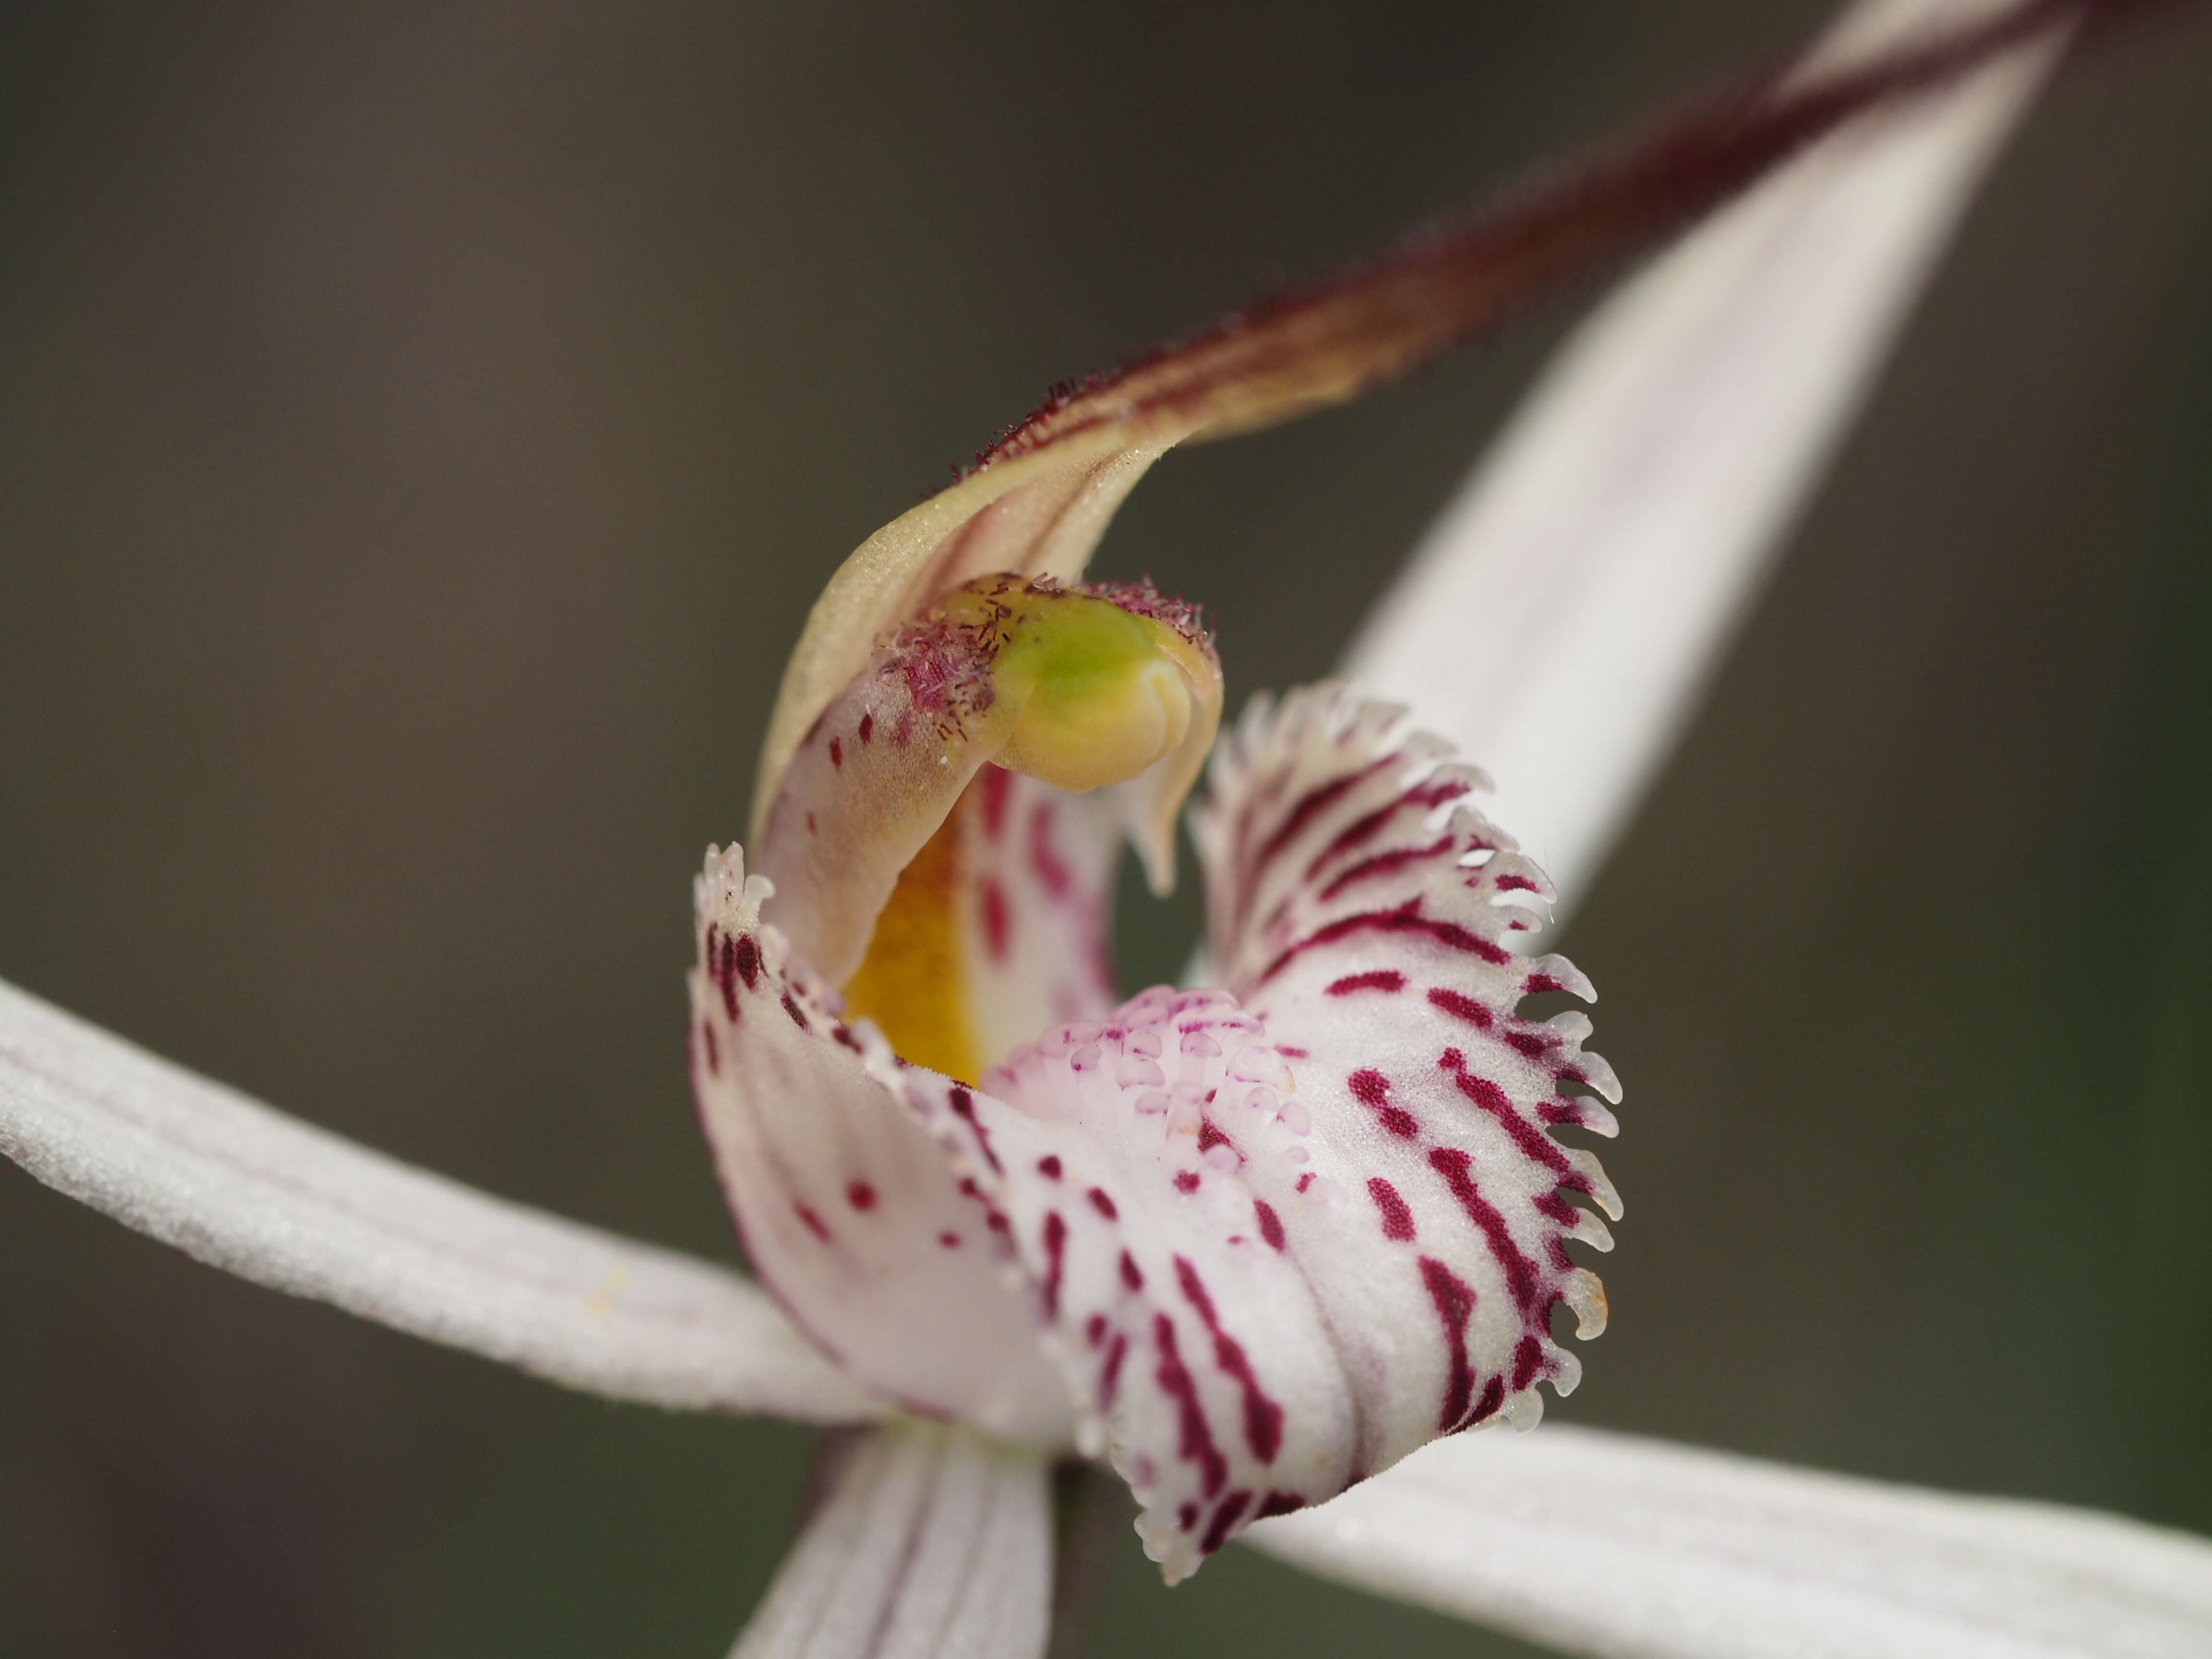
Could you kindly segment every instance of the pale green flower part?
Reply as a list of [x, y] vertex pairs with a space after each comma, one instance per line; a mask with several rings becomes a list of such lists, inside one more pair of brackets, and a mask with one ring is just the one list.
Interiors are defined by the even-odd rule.
[[[1534, 1424], [1541, 1380], [1565, 1394], [1579, 1367], [1541, 1324], [1553, 1297], [1595, 1334], [1603, 1297], [1564, 1241], [1601, 1248], [1618, 1203], [1589, 1153], [1555, 1144], [1538, 1121], [1610, 1133], [1619, 1085], [1580, 1045], [1588, 1019], [1519, 1020], [1523, 988], [1589, 989], [1563, 960], [1517, 957], [1551, 883], [1462, 799], [1479, 777], [1391, 709], [1323, 687], [1255, 708], [1220, 748], [1197, 828], [1223, 992], [1150, 991], [1116, 1012], [1090, 966], [1103, 862], [1124, 832], [1154, 851], [1220, 706], [1211, 648], [1188, 614], [1139, 590], [1064, 591], [1120, 499], [1158, 452], [1337, 398], [1466, 332], [1492, 299], [1422, 288], [1418, 260], [1242, 333], [1229, 330], [1048, 413], [969, 479], [873, 538], [831, 585], [795, 658], [765, 756], [754, 844], [785, 890], [714, 851], [699, 878], [692, 1070], [720, 1170], [767, 1293], [736, 1273], [512, 1205], [327, 1135], [0, 985], [0, 1149], [48, 1184], [216, 1266], [613, 1399], [864, 1425], [834, 1447], [821, 1500], [736, 1650], [741, 1659], [1036, 1659], [1050, 1622], [1049, 1467], [1072, 1449], [1109, 1454], [1141, 1501], [1145, 1546], [1176, 1577], [1234, 1534], [1323, 1575], [1592, 1655], [1741, 1659], [1767, 1656], [2200, 1656], [2212, 1651], [2212, 1543], [2106, 1515], [1889, 1486], [1586, 1429], [1433, 1437], [1474, 1423]], [[1362, 640], [1352, 665], [1498, 769], [1507, 808], [1554, 872], [1579, 886], [1651, 774], [1980, 170], [2057, 49], [2047, 27], [1902, 113], [1865, 115], [1717, 215], [1588, 323]], [[1812, 74], [1933, 24], [1995, 12], [1978, 0], [1891, 0], [1855, 9]], [[1456, 1151], [1416, 1119], [1441, 1095], [1462, 1100]], [[2051, 3], [2013, 14], [2044, 24], [2106, 8]], [[1019, 859], [977, 860], [1047, 821]], [[978, 913], [945, 898], [977, 866]], [[808, 862], [826, 813], [842, 851]], [[1347, 883], [1382, 908], [1331, 908]], [[1529, 257], [1553, 275], [1593, 250]], [[888, 860], [857, 901], [850, 870]]]

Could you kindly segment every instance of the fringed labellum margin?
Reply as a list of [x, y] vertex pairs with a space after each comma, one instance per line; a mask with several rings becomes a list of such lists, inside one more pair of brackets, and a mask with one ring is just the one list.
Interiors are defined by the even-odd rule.
[[1057, 1431], [1111, 1457], [1143, 1506], [1139, 1534], [1173, 1582], [1253, 1520], [1322, 1501], [1443, 1433], [1539, 1414], [1538, 1384], [1571, 1389], [1579, 1368], [1550, 1329], [1563, 1308], [1586, 1337], [1602, 1328], [1603, 1296], [1567, 1243], [1605, 1249], [1618, 1202], [1592, 1156], [1553, 1137], [1562, 1125], [1610, 1134], [1611, 1072], [1580, 1048], [1587, 1018], [1522, 1019], [1528, 994], [1589, 988], [1564, 960], [1517, 954], [1548, 884], [1467, 801], [1479, 778], [1388, 710], [1328, 687], [1254, 708], [1217, 760], [1198, 826], [1220, 990], [1156, 989], [1115, 1007], [1104, 964], [1107, 887], [1120, 835], [1159, 858], [1218, 717], [1219, 671], [1192, 613], [1143, 589], [1076, 589], [1006, 577], [974, 581], [888, 639], [825, 709], [787, 769], [750, 885], [732, 853], [702, 879], [693, 1074], [732, 1205], [762, 1275], [833, 1354], [892, 1397], [1007, 1433]]

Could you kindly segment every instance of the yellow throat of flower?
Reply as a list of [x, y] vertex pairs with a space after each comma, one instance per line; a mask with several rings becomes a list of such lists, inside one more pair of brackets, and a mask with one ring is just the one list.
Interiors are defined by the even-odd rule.
[[[932, 614], [975, 641], [988, 666], [990, 717], [1006, 733], [994, 763], [1072, 794], [1146, 779], [1129, 816], [1156, 891], [1171, 886], [1174, 820], [1209, 750], [1223, 699], [1219, 669], [1202, 637], [1167, 615], [1099, 594], [992, 576], [953, 592]], [[1018, 902], [1008, 915], [1006, 884], [990, 884], [1002, 856], [988, 846], [985, 795], [1007, 783], [985, 769], [900, 876], [860, 967], [843, 988], [849, 1016], [872, 1018], [904, 1058], [972, 1082], [1006, 1041], [976, 995], [990, 931], [1024, 925]]]

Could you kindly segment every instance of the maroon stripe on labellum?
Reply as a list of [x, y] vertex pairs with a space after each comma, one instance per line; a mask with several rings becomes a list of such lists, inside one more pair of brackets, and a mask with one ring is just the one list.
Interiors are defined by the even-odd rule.
[[1031, 868], [1048, 896], [1055, 900], [1064, 900], [1073, 889], [1073, 877], [1070, 867], [1060, 860], [1052, 844], [1052, 809], [1050, 802], [1039, 802], [1030, 816], [1029, 855]]
[[1271, 862], [1321, 814], [1370, 777], [1387, 767], [1400, 763], [1401, 758], [1395, 752], [1383, 755], [1355, 771], [1338, 776], [1308, 791], [1292, 805], [1267, 842], [1255, 854], [1248, 867], [1247, 882], [1255, 881]]
[[1445, 1180], [1449, 1188], [1486, 1237], [1492, 1253], [1506, 1273], [1508, 1284], [1517, 1304], [1526, 1310], [1534, 1301], [1536, 1285], [1536, 1269], [1519, 1249], [1500, 1212], [1481, 1196], [1471, 1176], [1471, 1155], [1459, 1149], [1437, 1147], [1431, 1150], [1429, 1163]]
[[1119, 1267], [1120, 1275], [1126, 1288], [1132, 1291], [1141, 1291], [1146, 1281], [1142, 1273], [1128, 1251], [1123, 1250], [1121, 1255]]
[[1402, 973], [1394, 969], [1377, 969], [1347, 975], [1333, 981], [1325, 988], [1324, 994], [1334, 997], [1340, 997], [1367, 990], [1394, 994], [1402, 990], [1407, 981]]
[[1177, 1407], [1179, 1431], [1178, 1455], [1200, 1468], [1201, 1495], [1211, 1500], [1220, 1492], [1227, 1478], [1227, 1461], [1217, 1446], [1199, 1399], [1195, 1381], [1179, 1355], [1174, 1323], [1166, 1314], [1155, 1314], [1153, 1335], [1158, 1359], [1154, 1379]]
[[1255, 1521], [1295, 1512], [1307, 1506], [1307, 1498], [1297, 1492], [1276, 1489], [1269, 1492], [1261, 1500], [1253, 1516]]
[[1178, 1507], [1178, 1529], [1188, 1533], [1195, 1528], [1200, 1511], [1196, 1504], [1186, 1502]]
[[994, 1171], [1003, 1173], [1003, 1168], [992, 1146], [988, 1131], [976, 1116], [972, 1094], [965, 1086], [956, 1085], [949, 1091], [948, 1102], [953, 1113], [968, 1124], [973, 1133], [978, 1147]]
[[1453, 851], [1456, 837], [1449, 833], [1426, 847], [1399, 848], [1376, 855], [1355, 864], [1336, 876], [1318, 894], [1319, 901], [1331, 900], [1349, 885], [1395, 872]]
[[802, 1201], [793, 1205], [795, 1212], [805, 1225], [820, 1242], [828, 1243], [831, 1236], [829, 1229], [817, 1212]]
[[1527, 876], [1509, 872], [1498, 875], [1494, 884], [1496, 889], [1500, 891], [1540, 891], [1540, 884]]
[[1423, 935], [1454, 951], [1473, 955], [1497, 965], [1510, 960], [1510, 952], [1456, 923], [1420, 915], [1419, 897], [1389, 909], [1356, 914], [1328, 924], [1283, 950], [1254, 981], [1255, 988], [1265, 983], [1304, 953], [1362, 933]]
[[1088, 1190], [1087, 1197], [1093, 1208], [1103, 1217], [1109, 1220], [1118, 1219], [1118, 1210], [1112, 1198], [1102, 1188], [1094, 1186]]
[[703, 1042], [705, 1061], [710, 1075], [719, 1075], [719, 1044], [713, 1026], [706, 1020], [700, 1021], [699, 1029]]
[[1418, 1121], [1410, 1112], [1389, 1103], [1389, 1081], [1378, 1072], [1368, 1067], [1352, 1073], [1346, 1081], [1355, 1097], [1373, 1110], [1380, 1125], [1389, 1133], [1401, 1139], [1413, 1139], [1418, 1132]]
[[840, 1045], [856, 1054], [863, 1053], [863, 1048], [858, 1037], [841, 1022], [833, 1026], [831, 1034], [834, 1040]]
[[1005, 962], [1011, 949], [1012, 913], [1004, 892], [996, 881], [986, 876], [980, 883], [979, 897], [985, 945], [989, 957], [994, 962]]
[[1286, 1237], [1283, 1224], [1276, 1211], [1264, 1200], [1255, 1199], [1255, 1207], [1257, 1221], [1262, 1238], [1272, 1248], [1279, 1253], [1285, 1249]]
[[1565, 991], [1569, 988], [1562, 981], [1550, 974], [1534, 973], [1528, 976], [1522, 987], [1523, 995], [1532, 995], [1550, 992]]
[[1066, 1222], [1057, 1211], [1050, 1211], [1045, 1215], [1042, 1230], [1042, 1240], [1047, 1259], [1047, 1271], [1042, 1288], [1042, 1295], [1048, 1317], [1057, 1317], [1064, 1269], [1067, 1230]]
[[733, 947], [732, 960], [737, 972], [748, 989], [756, 988], [763, 962], [759, 944], [754, 935], [748, 933], [739, 936]]
[[1425, 811], [1471, 793], [1472, 783], [1458, 780], [1435, 781], [1405, 792], [1392, 802], [1362, 817], [1337, 835], [1308, 866], [1304, 878], [1309, 884], [1317, 878], [1327, 863], [1370, 842], [1402, 811], [1410, 806]]
[[866, 1212], [874, 1209], [878, 1200], [877, 1191], [870, 1182], [858, 1179], [849, 1182], [845, 1193], [848, 1202], [855, 1211]]
[[1524, 1334], [1516, 1346], [1514, 1362], [1512, 1388], [1516, 1392], [1527, 1388], [1537, 1375], [1543, 1361], [1540, 1346], [1534, 1334]]
[[872, 743], [874, 726], [874, 719], [872, 712], [864, 712], [857, 726], [857, 735], [863, 746]]
[[1252, 1500], [1253, 1495], [1249, 1490], [1236, 1490], [1225, 1495], [1215, 1510], [1200, 1546], [1201, 1555], [1208, 1555], [1217, 1551], [1225, 1543]]
[[1215, 1304], [1189, 1259], [1179, 1255], [1174, 1258], [1181, 1290], [1197, 1312], [1214, 1340], [1216, 1364], [1238, 1383], [1243, 1393], [1245, 1438], [1255, 1456], [1262, 1462], [1271, 1462], [1281, 1448], [1284, 1409], [1263, 1391], [1243, 1347], [1223, 1329]]
[[1564, 1150], [1543, 1131], [1518, 1115], [1504, 1090], [1492, 1081], [1477, 1077], [1462, 1069], [1447, 1065], [1444, 1068], [1449, 1072], [1459, 1091], [1489, 1114], [1505, 1129], [1522, 1154], [1562, 1176], [1570, 1172], [1572, 1166]]
[[1486, 1006], [1456, 990], [1439, 987], [1431, 988], [1426, 993], [1427, 1000], [1434, 1006], [1481, 1030], [1491, 1030], [1495, 1017]]
[[1461, 1427], [1471, 1429], [1492, 1417], [1502, 1405], [1504, 1395], [1504, 1381], [1500, 1376], [1492, 1376], [1485, 1384], [1474, 1407]]
[[842, 762], [842, 744], [840, 740], [833, 737], [830, 740], [828, 748], [829, 756], [834, 769], [841, 769]]
[[1388, 1239], [1399, 1242], [1413, 1241], [1416, 1235], [1411, 1210], [1394, 1185], [1384, 1177], [1374, 1176], [1367, 1181], [1367, 1189], [1381, 1216], [1383, 1236]]
[[1444, 1331], [1448, 1354], [1447, 1376], [1437, 1422], [1438, 1433], [1448, 1432], [1460, 1425], [1468, 1413], [1474, 1389], [1474, 1374], [1467, 1346], [1467, 1331], [1475, 1307], [1475, 1291], [1438, 1260], [1424, 1255], [1418, 1261], [1425, 1288]]

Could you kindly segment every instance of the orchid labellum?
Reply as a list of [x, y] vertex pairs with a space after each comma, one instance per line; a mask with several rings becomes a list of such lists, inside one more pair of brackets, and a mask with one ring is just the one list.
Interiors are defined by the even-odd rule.
[[[1586, 1040], [1589, 981], [1540, 945], [1553, 884], [1479, 805], [1489, 783], [1454, 737], [1509, 757], [1504, 796], [1581, 877], [1641, 783], [1978, 167], [2069, 33], [2136, 7], [2043, 0], [1997, 8], [1960, 3], [1862, 7], [1799, 72], [1719, 102], [1468, 228], [1419, 240], [1337, 282], [1270, 303], [1050, 404], [958, 482], [870, 538], [832, 578], [791, 661], [765, 745], [745, 847], [710, 848], [696, 880], [688, 1042], [697, 1110], [759, 1288], [728, 1272], [526, 1211], [338, 1142], [0, 987], [0, 1148], [49, 1183], [245, 1276], [621, 1399], [878, 1426], [833, 1447], [820, 1503], [738, 1648], [741, 1656], [1039, 1655], [1050, 1601], [1049, 1466], [1068, 1454], [1106, 1459], [1135, 1498], [1142, 1547], [1173, 1583], [1239, 1535], [1317, 1571], [1592, 1653], [1703, 1656], [2212, 1652], [2212, 1551], [2119, 1519], [1914, 1492], [1573, 1430], [1431, 1441], [1540, 1416], [1540, 1389], [1569, 1394], [1607, 1306], [1589, 1262], [1621, 1207], [1587, 1139], [1613, 1134], [1620, 1085]], [[1145, 585], [1085, 578], [1115, 507], [1166, 448], [1284, 420], [1404, 371], [1559, 283], [1613, 265], [1705, 215], [1718, 215], [1602, 314], [1359, 647], [1359, 677], [1418, 696], [1415, 710], [1337, 683], [1255, 700], [1224, 734], [1223, 665], [1199, 610]], [[1207, 915], [1200, 982], [1119, 994], [1106, 956], [1110, 885], [1124, 842], [1164, 890], [1188, 812]]]

